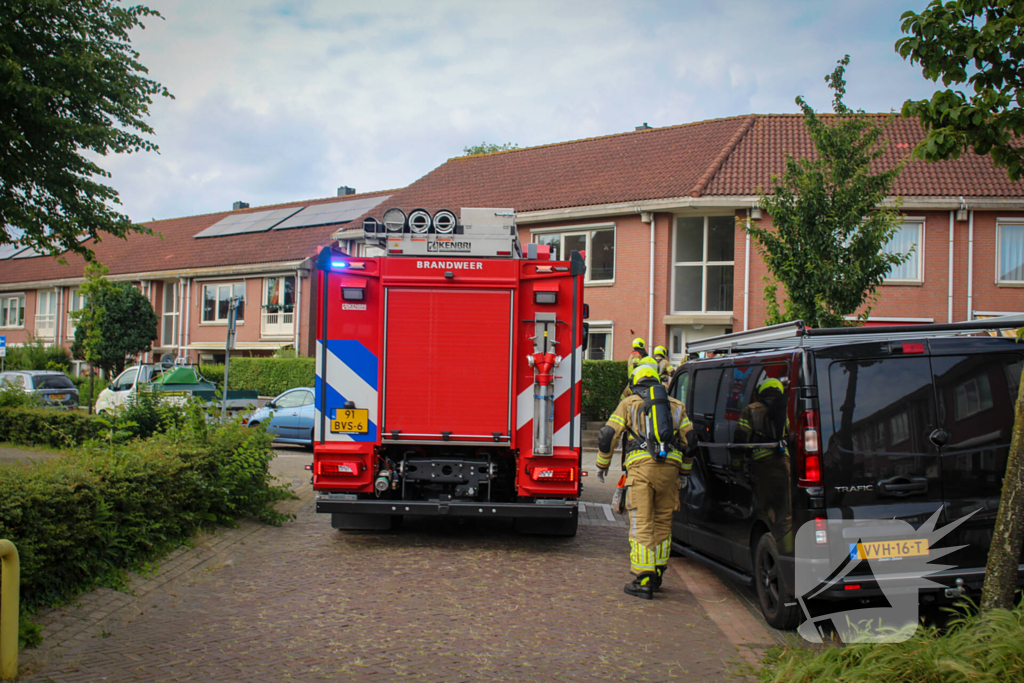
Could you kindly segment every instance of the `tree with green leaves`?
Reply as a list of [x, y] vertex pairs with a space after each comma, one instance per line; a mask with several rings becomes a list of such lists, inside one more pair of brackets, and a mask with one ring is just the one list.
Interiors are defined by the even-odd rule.
[[122, 6], [115, 0], [0, 0], [0, 235], [0, 244], [16, 242], [29, 245], [43, 253], [77, 252], [90, 257], [84, 238], [101, 239], [103, 233], [123, 238], [131, 232], [150, 232], [115, 209], [120, 203], [117, 191], [98, 180], [111, 175], [93, 160], [95, 156], [157, 150], [157, 145], [145, 137], [154, 132], [145, 120], [154, 96], [172, 97], [161, 84], [146, 77], [148, 72], [130, 43], [129, 32], [143, 27], [143, 19], [160, 15], [144, 6]]
[[81, 310], [71, 314], [76, 319], [75, 339], [71, 349], [74, 355], [105, 371], [110, 376], [115, 376], [123, 370], [127, 360], [150, 350], [153, 339], [157, 336], [157, 317], [150, 302], [138, 289], [128, 282], [110, 282], [106, 277], [108, 270], [103, 264], [91, 263], [86, 266], [86, 281], [79, 290], [86, 302]]
[[[947, 89], [935, 92], [930, 100], [905, 102], [902, 115], [919, 117], [929, 134], [915, 149], [916, 156], [932, 162], [956, 157], [969, 148], [982, 155], [989, 155], [996, 166], [1005, 168], [1009, 179], [1016, 181], [1024, 177], [1024, 154], [1018, 143], [1024, 131], [1024, 90], [1020, 89], [1024, 79], [1024, 0], [958, 0], [944, 3], [933, 0], [922, 13], [907, 12], [902, 15], [902, 31], [908, 35], [895, 43], [898, 54], [922, 66], [924, 76], [933, 81], [942, 80]], [[1010, 445], [992, 541], [990, 545], [980, 607], [984, 611], [1013, 608], [1017, 585], [1019, 560], [1024, 544], [1024, 376], [1022, 372]], [[970, 85], [973, 95], [948, 87]], [[1018, 331], [1018, 342], [1024, 335], [1024, 329]]]
[[519, 148], [518, 144], [512, 143], [506, 143], [500, 144], [483, 142], [478, 145], [469, 146], [465, 147], [463, 156], [472, 156], [504, 151], [514, 150]]
[[1019, 180], [1024, 174], [1024, 151], [1017, 141], [1024, 135], [1024, 68], [1024, 0], [932, 0], [923, 12], [906, 11], [901, 17], [904, 36], [896, 42], [895, 49], [902, 57], [920, 65], [926, 78], [944, 83], [945, 89], [936, 91], [930, 99], [905, 102], [902, 116], [918, 118], [928, 134], [915, 149], [917, 157], [930, 161], [956, 158], [969, 148], [981, 155], [989, 155], [997, 166], [1005, 168], [1010, 179]]
[[[850, 58], [847, 54], [825, 80], [834, 92], [834, 117], [820, 117], [801, 96], [796, 98], [816, 153], [812, 158], [797, 159], [787, 154], [783, 176], [773, 176], [771, 191], [759, 197], [759, 205], [769, 213], [771, 222], [742, 224], [754, 240], [773, 278], [765, 287], [769, 325], [799, 319], [814, 328], [847, 326], [847, 319], [874, 299], [875, 292], [892, 267], [903, 264], [910, 256], [883, 250], [899, 228], [900, 216], [895, 207], [885, 204], [901, 167], [897, 166], [874, 174], [870, 165], [884, 153], [884, 126], [862, 111], [855, 112], [842, 103], [846, 90], [844, 74]], [[784, 304], [777, 300], [779, 282], [784, 290]], [[861, 319], [868, 317], [870, 307], [860, 312]]]

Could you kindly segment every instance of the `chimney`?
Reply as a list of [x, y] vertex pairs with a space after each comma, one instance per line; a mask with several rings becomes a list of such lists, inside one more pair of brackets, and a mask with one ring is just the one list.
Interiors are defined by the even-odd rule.
[[238, 210], [245, 209], [249, 208], [249, 203], [241, 201], [235, 201], [231, 209], [236, 211]]
[[344, 196], [356, 194], [356, 190], [354, 188], [347, 186], [340, 186], [337, 190], [337, 196], [341, 197]]
[[635, 131], [650, 130], [653, 128], [647, 124], [649, 123], [645, 122], [642, 125], [638, 126], [636, 126]]

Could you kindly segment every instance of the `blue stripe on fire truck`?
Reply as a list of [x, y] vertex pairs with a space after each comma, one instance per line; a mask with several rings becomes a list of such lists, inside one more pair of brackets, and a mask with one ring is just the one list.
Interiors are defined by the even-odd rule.
[[327, 440], [349, 440], [365, 442], [377, 441], [378, 435], [378, 399], [377, 382], [378, 358], [356, 340], [327, 340], [327, 383], [323, 384], [321, 374], [322, 344], [317, 342], [316, 382], [315, 386], [317, 418], [316, 429], [319, 430], [319, 409], [321, 405], [321, 392], [326, 390], [327, 419], [333, 419], [337, 410], [343, 409], [347, 401], [352, 401], [357, 409], [367, 409], [369, 417], [368, 434], [332, 434], [328, 431]]

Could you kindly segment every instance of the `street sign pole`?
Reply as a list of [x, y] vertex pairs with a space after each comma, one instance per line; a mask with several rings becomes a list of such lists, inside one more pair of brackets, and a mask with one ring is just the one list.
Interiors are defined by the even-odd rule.
[[229, 370], [230, 353], [235, 347], [236, 326], [237, 318], [237, 307], [240, 297], [232, 297], [229, 302], [228, 321], [228, 327], [226, 343], [224, 381], [222, 399], [222, 420], [227, 418], [227, 401]]
[[4, 367], [6, 352], [6, 335], [0, 335], [0, 372], [4, 371]]

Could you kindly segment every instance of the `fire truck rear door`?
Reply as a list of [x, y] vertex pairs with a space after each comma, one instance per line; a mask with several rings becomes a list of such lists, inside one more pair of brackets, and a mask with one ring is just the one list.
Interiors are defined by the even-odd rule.
[[385, 318], [384, 439], [392, 438], [395, 431], [401, 440], [441, 440], [446, 431], [450, 440], [494, 442], [496, 433], [506, 444], [510, 437], [512, 292], [507, 290], [412, 288], [393, 288], [387, 289]]

